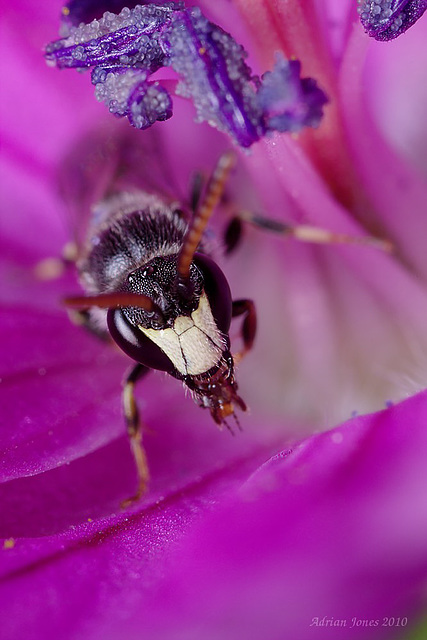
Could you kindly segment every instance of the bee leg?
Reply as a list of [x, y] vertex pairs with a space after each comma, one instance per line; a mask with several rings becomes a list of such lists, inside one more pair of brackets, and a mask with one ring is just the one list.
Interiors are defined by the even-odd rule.
[[241, 241], [243, 234], [243, 227], [241, 218], [237, 216], [232, 217], [225, 230], [223, 237], [224, 249], [225, 255], [229, 255], [237, 248]]
[[242, 235], [242, 223], [244, 222], [265, 231], [272, 232], [286, 237], [291, 237], [299, 241], [317, 244], [352, 244], [367, 245], [386, 252], [393, 252], [393, 245], [389, 240], [373, 236], [360, 236], [341, 233], [310, 225], [295, 225], [287, 224], [277, 220], [267, 218], [250, 211], [240, 211], [236, 216], [232, 218], [225, 232], [225, 252], [229, 253], [236, 247], [240, 240]]
[[135, 383], [148, 373], [149, 369], [143, 365], [138, 363], [131, 370], [125, 379], [123, 387], [122, 398], [122, 404], [132, 453], [135, 461], [138, 478], [138, 485], [135, 495], [122, 502], [121, 507], [125, 508], [131, 504], [139, 500], [146, 490], [149, 479], [149, 471], [145, 451], [142, 444], [142, 431], [143, 425], [140, 419], [139, 413], [134, 394], [134, 389]]
[[83, 309], [68, 309], [67, 312], [70, 319], [73, 324], [83, 327], [93, 335], [105, 342], [111, 342], [111, 337], [108, 331], [97, 323], [95, 321], [89, 310]]
[[241, 361], [244, 356], [250, 351], [253, 345], [256, 333], [257, 323], [256, 310], [253, 300], [243, 299], [234, 301], [232, 302], [232, 317], [237, 317], [245, 314], [241, 329], [241, 334], [243, 342], [243, 348], [233, 356], [233, 358], [236, 364]]
[[74, 265], [77, 259], [78, 253], [77, 245], [73, 242], [69, 242], [64, 246], [61, 257], [51, 257], [40, 260], [34, 267], [34, 274], [37, 279], [42, 280], [53, 280], [57, 279], [63, 275], [69, 267]]
[[191, 184], [190, 195], [190, 204], [191, 210], [194, 214], [197, 210], [200, 203], [205, 181], [204, 176], [200, 172], [196, 172], [192, 178]]

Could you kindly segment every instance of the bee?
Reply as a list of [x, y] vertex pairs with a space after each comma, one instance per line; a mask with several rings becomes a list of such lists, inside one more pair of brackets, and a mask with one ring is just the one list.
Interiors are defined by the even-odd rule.
[[[80, 323], [102, 338], [110, 337], [135, 363], [123, 382], [122, 407], [138, 475], [137, 493], [128, 502], [139, 499], [146, 490], [149, 478], [148, 464], [142, 442], [142, 425], [134, 393], [135, 384], [152, 369], [163, 371], [184, 383], [197, 405], [208, 410], [218, 426], [228, 425], [227, 418], [233, 416], [237, 422], [236, 409], [246, 412], [246, 404], [239, 394], [235, 374], [235, 365], [252, 347], [256, 332], [256, 313], [252, 300], [232, 300], [230, 288], [225, 275], [211, 255], [203, 234], [210, 217], [221, 198], [225, 183], [234, 163], [234, 155], [230, 152], [222, 155], [208, 182], [201, 200], [199, 183], [192, 198], [192, 212], [177, 202], [171, 202], [157, 194], [137, 189], [111, 193], [92, 208], [92, 219], [89, 235], [76, 261], [79, 277], [86, 294], [64, 299], [66, 305], [76, 310]], [[232, 317], [243, 316], [242, 330], [243, 348], [236, 354], [231, 354], [229, 332]]]
[[[210, 217], [221, 200], [227, 180], [235, 161], [234, 153], [226, 152], [221, 156], [204, 189], [200, 180], [195, 181], [191, 202], [187, 205], [165, 196], [154, 188], [117, 188], [117, 174], [112, 181], [113, 187], [92, 207], [89, 231], [75, 261], [85, 294], [66, 298], [64, 302], [90, 331], [102, 338], [112, 339], [134, 363], [124, 381], [122, 395], [122, 407], [138, 477], [137, 492], [124, 505], [140, 498], [147, 489], [149, 478], [149, 469], [142, 441], [143, 425], [134, 395], [135, 385], [151, 370], [160, 370], [181, 381], [197, 404], [208, 411], [219, 426], [229, 426], [227, 420], [231, 417], [238, 423], [236, 410], [246, 411], [246, 404], [239, 394], [235, 371], [236, 364], [251, 350], [256, 336], [257, 320], [255, 306], [251, 299], [233, 300], [226, 277], [212, 255], [205, 233]], [[263, 229], [299, 240], [318, 243], [356, 243], [371, 244], [385, 250], [390, 250], [389, 242], [377, 238], [348, 236], [305, 225], [293, 226], [241, 210], [230, 222], [226, 235], [226, 247], [233, 248], [240, 238], [242, 221]], [[229, 331], [232, 318], [242, 317], [241, 329], [242, 347], [237, 353], [231, 353]], [[137, 160], [149, 174], [152, 163], [141, 163]]]

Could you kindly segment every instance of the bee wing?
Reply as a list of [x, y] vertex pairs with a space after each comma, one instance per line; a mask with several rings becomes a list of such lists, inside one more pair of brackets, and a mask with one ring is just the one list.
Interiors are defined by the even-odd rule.
[[61, 195], [69, 210], [70, 226], [70, 235], [76, 244], [78, 256], [85, 242], [91, 224], [92, 212], [99, 202], [119, 192], [141, 190], [162, 197], [165, 201], [182, 200], [179, 186], [172, 171], [161, 135], [154, 127], [142, 133], [119, 121], [99, 128], [88, 133], [76, 143], [65, 157], [59, 168], [57, 181]]

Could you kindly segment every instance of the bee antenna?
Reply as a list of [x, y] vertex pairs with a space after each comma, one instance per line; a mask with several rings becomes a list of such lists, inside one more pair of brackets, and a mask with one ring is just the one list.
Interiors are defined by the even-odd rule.
[[93, 306], [101, 308], [108, 309], [127, 307], [137, 307], [147, 311], [155, 312], [163, 319], [163, 314], [160, 308], [154, 303], [152, 299], [145, 295], [129, 292], [112, 292], [88, 296], [74, 296], [68, 297], [63, 300], [65, 306], [82, 310], [88, 309]]
[[223, 193], [228, 176], [235, 162], [235, 155], [230, 151], [225, 153], [220, 157], [208, 183], [205, 195], [201, 203], [198, 207], [192, 219], [183, 241], [183, 245], [178, 256], [177, 265], [177, 284], [182, 291], [184, 287], [188, 291], [190, 268], [191, 263], [209, 220]]

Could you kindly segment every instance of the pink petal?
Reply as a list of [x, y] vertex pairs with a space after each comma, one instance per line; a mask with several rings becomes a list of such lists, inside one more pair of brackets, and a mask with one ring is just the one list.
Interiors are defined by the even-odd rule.
[[[128, 624], [161, 580], [170, 554], [177, 542], [212, 505], [236, 488], [266, 455], [259, 446], [244, 455], [235, 453], [226, 461], [209, 468], [204, 464], [203, 451], [211, 457], [213, 440], [205, 450], [198, 442], [197, 451], [200, 459], [188, 449], [186, 459], [176, 456], [177, 447], [171, 447], [167, 461], [171, 467], [167, 485], [158, 485], [143, 506], [139, 505], [131, 515], [119, 514], [89, 522], [83, 521], [101, 515], [103, 510], [112, 509], [118, 492], [129, 489], [129, 473], [124, 483], [120, 475], [126, 462], [122, 445], [109, 447], [60, 471], [49, 472], [47, 482], [11, 483], [9, 499], [5, 506], [6, 520], [13, 534], [29, 536], [16, 540], [15, 548], [2, 550], [2, 602], [7, 602], [7, 613], [2, 613], [2, 633], [11, 640], [24, 634], [29, 638], [70, 637], [74, 634], [95, 638], [108, 634], [112, 623]], [[99, 462], [114, 465], [114, 477], [102, 484], [95, 476], [93, 465], [99, 467]], [[53, 481], [58, 490], [64, 490], [65, 504], [61, 504], [59, 496], [50, 490]], [[17, 499], [23, 502], [22, 516], [13, 515]], [[57, 528], [71, 524], [71, 528], [59, 535], [51, 535]], [[31, 516], [29, 526], [25, 528], [24, 515]], [[30, 488], [28, 499], [21, 494]], [[119, 481], [119, 491], [115, 486], [115, 475]], [[31, 500], [35, 500], [32, 511]]]
[[[156, 613], [157, 624], [150, 637], [257, 638], [348, 638], [350, 633], [358, 638], [390, 637], [391, 629], [383, 625], [383, 619], [407, 617], [410, 625], [425, 600], [425, 582], [427, 575], [427, 503], [425, 499], [427, 440], [426, 426], [427, 397], [424, 393], [382, 413], [355, 419], [332, 431], [315, 436], [278, 455], [256, 472], [239, 493], [206, 517], [178, 547], [171, 562], [165, 585], [150, 603]], [[318, 626], [312, 622], [325, 616], [331, 620], [346, 620], [346, 627]], [[349, 629], [353, 618], [377, 621], [368, 627], [362, 625]], [[142, 616], [134, 620], [131, 637], [136, 637], [137, 624], [142, 624]]]
[[5, 345], [1, 364], [2, 410], [2, 427], [0, 431], [1, 463], [1, 481], [42, 472], [94, 450], [123, 432], [120, 416], [119, 392], [121, 378], [126, 365], [120, 355], [98, 344], [89, 335], [85, 336], [80, 329], [71, 325], [66, 315], [38, 312], [30, 307], [20, 306], [1, 312], [1, 331]]
[[[363, 85], [363, 62], [370, 39], [356, 27], [349, 42], [341, 70], [341, 91], [342, 111], [345, 117], [345, 126], [356, 168], [373, 208], [367, 208], [359, 214], [362, 220], [366, 220], [366, 224], [386, 229], [391, 240], [395, 242], [399, 255], [425, 279], [427, 273], [423, 239], [427, 232], [427, 220], [425, 214], [425, 204], [427, 200], [427, 184], [415, 170], [398, 157], [380, 135], [368, 111], [365, 96], [361, 89]], [[423, 132], [422, 119], [418, 128]], [[382, 43], [373, 43], [373, 47], [379, 47]], [[347, 81], [350, 76], [352, 81]]]
[[423, 126], [427, 104], [427, 71], [425, 63], [425, 46], [427, 35], [427, 22], [425, 18], [414, 25], [406, 35], [385, 46], [372, 42], [368, 50], [367, 63], [364, 75], [367, 91], [368, 109], [372, 111], [376, 124], [386, 139], [390, 141], [401, 155], [408, 158], [425, 177], [427, 173], [427, 127]]
[[[126, 518], [119, 516], [84, 525], [58, 537], [17, 540], [14, 548], [4, 552], [4, 566], [9, 568], [7, 583], [8, 609], [4, 629], [10, 639], [17, 637], [14, 621], [19, 619], [19, 633], [29, 633], [30, 638], [80, 635], [88, 639], [102, 636], [138, 638], [145, 632], [152, 638], [207, 637], [283, 638], [285, 633], [298, 638], [330, 638], [331, 627], [309, 627], [315, 617], [347, 621], [347, 628], [333, 628], [334, 637], [347, 639], [352, 618], [378, 620], [378, 626], [353, 628], [355, 638], [390, 637], [390, 628], [381, 626], [383, 617], [408, 618], [411, 625], [422, 601], [427, 569], [427, 512], [425, 499], [427, 439], [425, 429], [427, 398], [422, 394], [382, 413], [358, 418], [330, 432], [314, 436], [277, 455], [240, 485], [257, 458], [251, 456], [212, 476], [207, 475], [160, 503]], [[30, 604], [22, 605], [22, 595], [31, 590]], [[80, 465], [85, 481], [91, 472]], [[218, 506], [206, 509], [214, 498]]]

